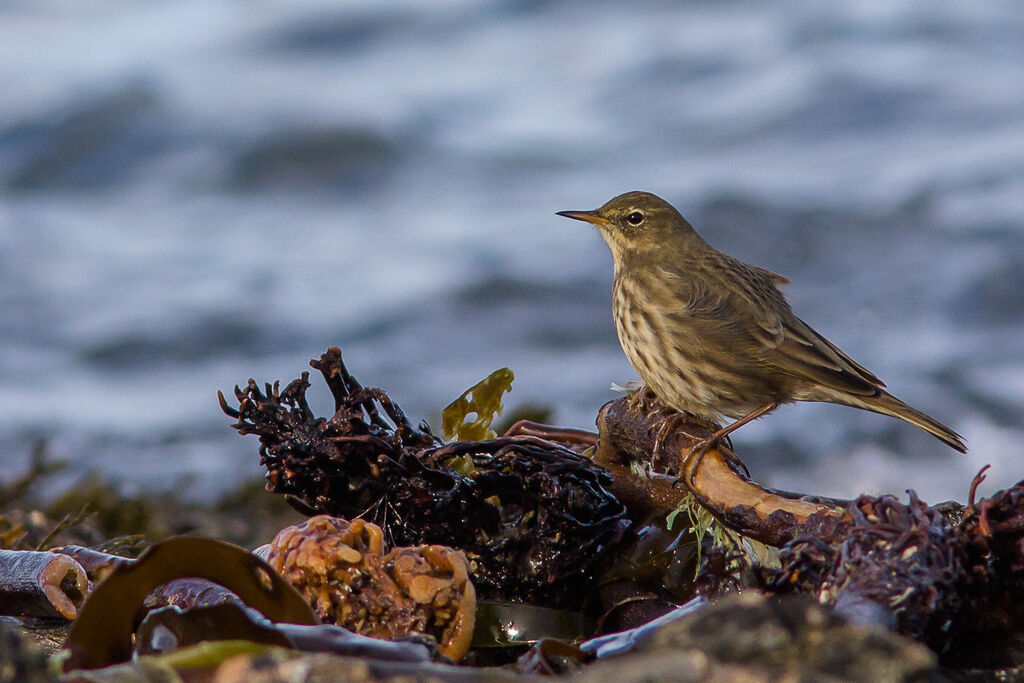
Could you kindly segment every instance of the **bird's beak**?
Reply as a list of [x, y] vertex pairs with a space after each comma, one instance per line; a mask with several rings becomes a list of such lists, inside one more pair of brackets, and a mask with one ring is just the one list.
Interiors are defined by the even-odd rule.
[[600, 215], [595, 211], [559, 211], [557, 215], [590, 223], [600, 228], [609, 227], [612, 222]]

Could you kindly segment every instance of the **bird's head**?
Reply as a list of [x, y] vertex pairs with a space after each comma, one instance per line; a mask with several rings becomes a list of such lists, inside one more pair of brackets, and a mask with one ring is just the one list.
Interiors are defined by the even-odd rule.
[[680, 248], [686, 248], [688, 242], [697, 236], [693, 228], [671, 204], [653, 194], [639, 191], [633, 191], [615, 197], [594, 211], [560, 211], [558, 215], [590, 223], [597, 226], [610, 249], [616, 262], [627, 256], [668, 252]]

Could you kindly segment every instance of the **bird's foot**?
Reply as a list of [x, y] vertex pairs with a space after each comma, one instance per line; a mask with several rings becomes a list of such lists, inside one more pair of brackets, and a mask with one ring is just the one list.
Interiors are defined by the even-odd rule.
[[674, 413], [662, 418], [662, 419], [655, 437], [654, 443], [652, 447], [652, 460], [657, 460], [664, 445], [664, 439], [669, 430], [670, 425], [678, 420], [679, 415]]
[[695, 486], [695, 477], [705, 455], [725, 437], [713, 433], [707, 437], [702, 439], [693, 445], [682, 459], [679, 473], [672, 486], [685, 484], [687, 488], [693, 490]]
[[[705, 455], [724, 442], [728, 445], [726, 450], [719, 449], [718, 451], [722, 458], [730, 464], [736, 470], [741, 470], [749, 480], [750, 474], [748, 468], [732, 451], [731, 439], [726, 435], [713, 434], [694, 445], [683, 458], [680, 474], [675, 481], [674, 486], [685, 481], [688, 488], [694, 488], [696, 481], [696, 476]], [[691, 467], [691, 460], [695, 460]], [[688, 477], [685, 472], [689, 472]]]
[[638, 382], [629, 382], [626, 386], [630, 392], [629, 396], [636, 401], [636, 407], [642, 412], [646, 413], [651, 411], [654, 407], [657, 400], [657, 396], [650, 387], [646, 384]]
[[[678, 429], [680, 425], [696, 420], [704, 424], [704, 420], [689, 413], [672, 412], [660, 420], [660, 424], [657, 431], [652, 449], [652, 460], [656, 461], [660, 460], [661, 452], [664, 447], [664, 443], [668, 434]], [[717, 426], [712, 423], [705, 423], [711, 425], [710, 431], [714, 431]]]
[[[729, 435], [738, 428], [774, 410], [780, 403], [774, 402], [756, 408], [738, 420], [714, 432], [694, 445], [683, 460], [680, 477], [676, 479], [676, 483], [680, 482], [687, 471], [691, 472], [686, 478], [687, 485], [692, 489], [695, 482], [695, 477], [704, 456], [709, 450], [724, 439], [728, 439]], [[730, 464], [739, 465], [749, 478], [749, 472], [743, 464], [731, 451], [731, 440], [728, 452], [723, 453], [723, 458], [727, 459]], [[696, 461], [690, 468], [690, 461], [696, 456]]]
[[[667, 434], [682, 423], [692, 424], [696, 423], [711, 433], [694, 444], [682, 458], [678, 476], [673, 482], [674, 486], [685, 483], [692, 488], [695, 475], [705, 454], [724, 440], [727, 444], [730, 450], [722, 453], [724, 457], [743, 468], [746, 473], [746, 468], [740, 460], [731, 452], [731, 440], [727, 432], [723, 432], [716, 423], [691, 413], [673, 413], [662, 419], [656, 435], [652, 453], [656, 460], [660, 454]], [[690, 469], [689, 464], [693, 458], [697, 458], [688, 481], [684, 479], [685, 473]]]

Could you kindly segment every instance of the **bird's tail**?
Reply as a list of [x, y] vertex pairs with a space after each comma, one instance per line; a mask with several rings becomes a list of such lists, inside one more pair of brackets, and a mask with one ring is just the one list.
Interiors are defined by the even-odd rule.
[[967, 447], [963, 437], [928, 415], [911, 407], [899, 399], [881, 389], [877, 397], [865, 400], [861, 403], [856, 404], [857, 407], [898, 418], [911, 424], [934, 436], [959, 452], [966, 453]]

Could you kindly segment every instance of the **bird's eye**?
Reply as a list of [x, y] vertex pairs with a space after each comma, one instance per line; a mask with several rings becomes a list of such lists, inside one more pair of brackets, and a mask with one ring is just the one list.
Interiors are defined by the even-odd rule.
[[626, 217], [627, 222], [634, 226], [637, 226], [644, 221], [644, 215], [638, 211], [634, 211]]

